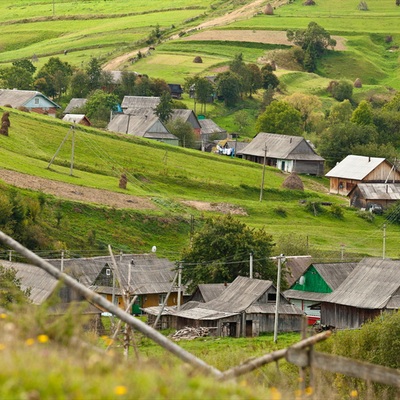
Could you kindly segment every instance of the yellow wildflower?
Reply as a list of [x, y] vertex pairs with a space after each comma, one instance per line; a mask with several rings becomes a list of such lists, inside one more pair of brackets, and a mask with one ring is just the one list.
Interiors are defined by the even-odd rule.
[[350, 397], [354, 398], [358, 397], [358, 391], [356, 390], [352, 390], [350, 393]]
[[27, 340], [26, 338], [25, 344], [28, 346], [32, 346], [35, 342], [36, 341], [32, 338], [28, 338]]
[[4, 350], [6, 347], [4, 344], [0, 343], [0, 351]]
[[311, 387], [307, 387], [305, 390], [305, 394], [308, 396], [312, 395], [313, 393], [313, 388]]
[[116, 386], [114, 389], [114, 393], [119, 396], [122, 396], [126, 394], [127, 392], [127, 387], [125, 386], [119, 385], [121, 386]]
[[49, 337], [45, 334], [40, 334], [42, 335], [38, 335], [37, 339], [39, 343], [45, 343], [49, 341]]
[[271, 387], [270, 390], [271, 396], [271, 400], [281, 400], [282, 398], [282, 396], [280, 392], [277, 388], [273, 387]]
[[0, 313], [0, 319], [6, 319], [7, 317], [8, 316], [4, 313]]

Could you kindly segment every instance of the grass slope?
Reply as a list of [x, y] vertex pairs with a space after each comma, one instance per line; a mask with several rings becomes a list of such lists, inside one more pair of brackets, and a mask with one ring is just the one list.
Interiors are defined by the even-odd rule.
[[[280, 188], [286, 175], [273, 168], [267, 168], [263, 201], [259, 201], [262, 166], [241, 160], [165, 145], [161, 143], [98, 131], [94, 129], [77, 127], [75, 138], [75, 151], [74, 174], [70, 176], [70, 166], [71, 138], [67, 139], [50, 170], [47, 165], [70, 128], [68, 124], [43, 116], [12, 111], [10, 137], [0, 136], [0, 167], [59, 181], [108, 190], [110, 194], [122, 191], [118, 187], [118, 180], [122, 170], [127, 173], [129, 181], [127, 194], [149, 197], [157, 206], [158, 210], [142, 213], [113, 211], [110, 217], [104, 210], [93, 221], [105, 220], [96, 228], [95, 224], [83, 222], [93, 213], [88, 209], [81, 213], [73, 211], [73, 203], [64, 206], [65, 223], [73, 225], [76, 237], [88, 238], [93, 230], [99, 233], [104, 231], [104, 239], [114, 237], [113, 244], [129, 247], [129, 233], [133, 237], [132, 241], [147, 252], [151, 244], [159, 245], [169, 235], [173, 235], [166, 240], [171, 249], [177, 250], [188, 241], [188, 223], [191, 214], [199, 219], [204, 213], [182, 205], [181, 200], [199, 200], [214, 203], [224, 202], [242, 207], [247, 213], [239, 218], [251, 226], [265, 229], [272, 234], [277, 242], [284, 242], [289, 237], [307, 238], [310, 249], [329, 251], [334, 258], [340, 256], [340, 247], [343, 243], [349, 253], [360, 253], [380, 256], [382, 246], [382, 216], [371, 223], [357, 217], [354, 209], [344, 208], [344, 219], [336, 219], [326, 206], [321, 215], [315, 216], [308, 212], [300, 200], [311, 200], [328, 201], [342, 205], [348, 204], [345, 199], [327, 194], [327, 179], [302, 176], [306, 192], [284, 190]], [[400, 231], [397, 226], [387, 225], [387, 254], [393, 257], [398, 255], [396, 244]], [[136, 225], [127, 233], [115, 233], [115, 226], [125, 218], [134, 220]], [[166, 224], [166, 231], [162, 231], [164, 216], [172, 217]], [[140, 228], [149, 233], [140, 240]], [[59, 233], [61, 241], [67, 233]], [[184, 218], [180, 223], [173, 218]], [[286, 212], [286, 216], [281, 216], [282, 209]]]

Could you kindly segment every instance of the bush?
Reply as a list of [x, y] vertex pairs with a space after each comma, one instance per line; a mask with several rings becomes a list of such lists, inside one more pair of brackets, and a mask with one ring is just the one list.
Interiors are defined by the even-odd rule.
[[363, 11], [368, 11], [368, 6], [366, 2], [365, 1], [361, 1], [358, 5], [358, 10]]
[[281, 217], [287, 217], [287, 212], [285, 208], [281, 207], [277, 207], [273, 210], [275, 214]]
[[310, 200], [306, 202], [305, 206], [307, 211], [313, 214], [316, 216], [322, 213], [323, 211], [323, 209], [320, 201], [316, 201]]
[[332, 204], [330, 207], [330, 212], [332, 216], [338, 219], [343, 219], [344, 215], [342, 207], [341, 207], [338, 205]]
[[375, 218], [374, 214], [371, 213], [366, 211], [360, 210], [356, 213], [357, 217], [361, 218], [369, 222], [373, 222]]

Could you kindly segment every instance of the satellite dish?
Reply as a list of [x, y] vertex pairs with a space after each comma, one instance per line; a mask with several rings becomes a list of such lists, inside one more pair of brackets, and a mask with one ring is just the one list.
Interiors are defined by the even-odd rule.
[[299, 280], [299, 284], [302, 285], [306, 284], [305, 283], [305, 277], [303, 276], [301, 276]]
[[154, 245], [151, 250], [154, 254], [155, 253], [157, 249], [156, 245], [155, 247]]

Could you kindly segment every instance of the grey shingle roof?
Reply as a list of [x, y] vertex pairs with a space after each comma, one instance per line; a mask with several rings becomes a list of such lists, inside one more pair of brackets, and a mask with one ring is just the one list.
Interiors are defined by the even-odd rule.
[[60, 108], [60, 106], [41, 93], [37, 91], [22, 90], [10, 89], [0, 89], [0, 105], [4, 106], [9, 104], [14, 108], [21, 107], [19, 106], [24, 106], [32, 99], [37, 96], [39, 96], [45, 99], [52, 104], [55, 108]]
[[390, 200], [395, 201], [400, 200], [400, 183], [360, 183], [357, 186], [361, 193], [361, 196], [366, 200]]
[[67, 114], [61, 119], [64, 121], [76, 124], [78, 124], [85, 118], [85, 114]]
[[351, 179], [358, 180], [362, 180], [382, 163], [385, 162], [385, 158], [370, 157], [355, 155], [349, 155], [333, 168], [325, 175], [328, 177], [333, 177]]
[[86, 104], [87, 100], [86, 98], [72, 98], [69, 103], [66, 107], [64, 111], [64, 114], [68, 114], [72, 112], [76, 109], [82, 108], [85, 104]]
[[309, 300], [312, 301], [321, 301], [328, 295], [327, 293], [311, 292], [304, 291], [298, 290], [291, 289], [284, 291], [284, 295], [289, 299]]
[[342, 284], [343, 282], [354, 269], [357, 265], [357, 263], [312, 263], [314, 267], [320, 275], [332, 290], [334, 290]]
[[213, 120], [209, 119], [200, 119], [199, 121], [201, 128], [202, 135], [203, 134], [211, 134], [209, 135], [216, 133], [226, 133], [226, 130], [218, 126]]
[[217, 283], [215, 284], [200, 284], [198, 285], [198, 289], [200, 292], [205, 302], [208, 302], [218, 297], [223, 291], [227, 289], [228, 285], [226, 285], [222, 283]]
[[160, 97], [146, 96], [124, 96], [121, 106], [123, 109], [132, 108], [148, 108], [152, 109], [156, 108], [160, 101]]
[[[383, 309], [389, 304], [393, 296], [399, 294], [400, 286], [400, 260], [378, 259], [373, 259], [369, 258], [361, 261], [342, 284], [333, 292], [328, 295], [324, 301], [353, 307], [372, 309]], [[395, 297], [391, 302], [396, 302]]]
[[324, 159], [315, 153], [314, 149], [311, 146], [302, 136], [294, 136], [261, 132], [243, 149], [238, 154], [252, 155], [253, 156], [264, 157], [265, 152], [264, 151], [266, 145], [267, 149], [267, 157], [270, 158], [282, 159], [301, 160], [323, 161]]

